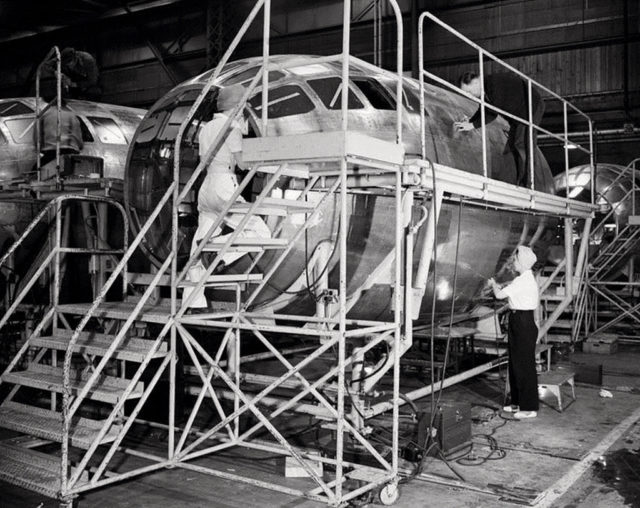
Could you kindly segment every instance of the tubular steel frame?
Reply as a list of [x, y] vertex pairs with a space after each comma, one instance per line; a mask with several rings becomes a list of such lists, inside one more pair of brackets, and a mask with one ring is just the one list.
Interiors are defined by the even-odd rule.
[[[399, 162], [366, 160], [344, 148], [341, 155], [324, 158], [337, 168], [319, 175], [299, 170], [305, 155], [253, 166], [184, 267], [178, 271], [178, 207], [222, 145], [234, 119], [239, 117], [248, 98], [261, 81], [262, 93], [261, 127], [263, 136], [268, 136], [268, 72], [276, 67], [269, 63], [270, 0], [258, 0], [179, 128], [175, 143], [174, 179], [130, 245], [123, 246], [122, 258], [75, 329], [64, 356], [61, 486], [60, 496], [65, 502], [78, 493], [164, 467], [179, 467], [321, 501], [336, 507], [376, 488], [396, 489], [399, 478], [398, 447], [400, 392], [400, 356], [412, 345], [412, 318], [415, 305], [411, 255], [414, 236], [422, 225], [431, 229], [432, 244], [435, 240], [437, 210], [445, 192], [476, 204], [513, 207], [529, 212], [587, 218], [593, 206], [498, 182], [487, 177], [485, 124], [483, 119], [483, 175], [473, 175], [427, 162], [423, 148], [423, 160]], [[191, 316], [185, 314], [193, 295], [179, 302], [178, 293], [188, 272], [239, 195], [259, 172], [269, 174], [261, 193], [250, 203], [240, 224], [221, 247], [195, 289], [201, 289], [252, 216], [256, 215], [280, 176], [294, 173], [308, 182], [297, 200], [304, 201], [308, 192], [324, 192], [323, 198], [309, 212], [264, 278], [243, 302], [240, 294], [241, 282], [236, 284], [235, 311]], [[322, 317], [261, 313], [249, 307], [329, 196], [337, 196], [341, 225], [338, 238], [339, 278], [337, 310]], [[74, 472], [69, 471], [69, 434], [72, 419], [126, 335], [165, 274], [171, 276], [171, 303], [168, 317], [91, 447], [85, 452]], [[72, 353], [82, 331], [96, 314], [110, 289], [121, 276], [126, 294], [127, 264], [164, 207], [172, 208], [171, 251], [126, 319], [100, 362], [94, 366], [85, 386], [72, 396], [70, 378]], [[189, 124], [218, 79], [219, 74], [260, 10], [264, 8], [262, 65], [215, 141], [182, 188], [179, 183], [181, 142]], [[356, 163], [391, 185], [395, 204], [395, 247], [360, 289], [347, 299], [347, 225], [351, 167]], [[235, 446], [277, 453], [295, 458], [316, 487], [303, 490], [192, 464], [190, 460]], [[123, 449], [121, 443], [160, 376], [168, 367], [170, 383], [167, 456], [161, 457]], [[348, 396], [356, 409], [362, 400], [349, 392], [347, 374], [364, 355], [385, 341], [393, 352], [383, 371], [393, 373], [392, 400], [364, 409], [362, 419], [349, 417], [345, 401]], [[317, 456], [290, 443], [272, 421], [289, 411], [299, 411], [326, 420], [326, 426], [335, 432], [335, 458]], [[168, 352], [88, 483], [81, 482], [83, 471], [162, 342], [168, 342]], [[245, 392], [241, 386], [242, 346], [247, 340], [258, 341], [284, 369], [284, 373], [265, 382], [265, 387], [256, 394]], [[363, 292], [391, 269], [393, 274], [393, 320], [388, 322], [348, 319], [347, 314]], [[202, 384], [184, 427], [177, 428], [175, 410], [177, 349], [179, 341], [185, 349]], [[364, 419], [388, 410], [392, 411], [392, 447], [390, 459], [384, 458], [366, 437]], [[316, 337], [320, 344], [295, 365], [268, 337], [273, 332], [283, 335]], [[322, 60], [342, 62], [342, 91], [349, 90], [351, 2], [344, 2], [342, 55]], [[118, 450], [149, 459], [152, 464], [121, 474], [105, 475], [107, 465]], [[422, 219], [411, 227], [411, 206], [415, 192], [430, 197], [435, 202], [433, 220]], [[413, 400], [499, 365], [506, 360], [502, 358], [409, 395]], [[207, 351], [186, 327], [196, 326], [221, 332], [223, 338], [215, 353]], [[337, 360], [320, 378], [310, 380], [300, 371], [331, 350], [336, 350]], [[402, 14], [396, 0], [390, 0], [397, 23], [397, 70], [396, 97], [402, 97]], [[369, 455], [377, 467], [353, 463], [345, 457], [345, 436], [351, 436]], [[195, 429], [197, 414], [206, 399], [211, 401], [221, 421], [208, 429]], [[341, 136], [348, 137], [348, 93], [341, 93]], [[54, 304], [36, 328], [33, 338], [58, 317], [68, 327]], [[395, 147], [402, 147], [402, 100], [397, 99]], [[296, 394], [288, 400], [273, 396], [274, 389], [292, 385], [291, 380], [298, 386]], [[336, 470], [328, 481], [309, 465], [308, 461], [320, 462]], [[251, 413], [259, 422], [241, 433], [239, 417]], [[355, 337], [368, 337], [366, 345], [349, 354], [346, 345]], [[277, 443], [249, 439], [260, 429], [267, 429]], [[432, 249], [428, 247], [420, 264], [427, 275]], [[226, 415], [221, 403], [223, 396], [232, 399], [234, 409]], [[422, 27], [425, 16], [444, 24], [426, 12], [420, 19], [420, 59], [422, 64]], [[424, 76], [434, 77], [420, 68], [421, 102], [424, 106]], [[348, 478], [362, 482], [357, 488], [347, 491]], [[212, 383], [214, 376], [225, 384], [223, 391]], [[60, 240], [60, 218], [56, 219], [56, 242]], [[59, 261], [59, 248], [46, 261]], [[251, 274], [259, 261], [255, 259], [245, 274]], [[528, 120], [529, 130], [542, 130]], [[414, 184], [407, 184], [403, 178], [411, 176]], [[281, 232], [282, 222], [274, 231], [274, 236]], [[481, 105], [503, 113], [480, 100]], [[426, 129], [422, 112], [421, 133]], [[478, 48], [481, 55], [493, 56]], [[569, 143], [566, 131], [562, 141]]]
[[[594, 228], [590, 238], [593, 243], [620, 206], [624, 203], [630, 203], [631, 207], [629, 215], [635, 218], [622, 225], [616, 223], [616, 234], [610, 242], [595, 253], [586, 268], [587, 282], [580, 300], [573, 329], [573, 339], [576, 340], [583, 336], [587, 338], [601, 333], [626, 320], [630, 320], [640, 327], [640, 303], [623, 298], [615, 292], [627, 289], [631, 293], [640, 283], [633, 280], [630, 272], [629, 281], [617, 281], [610, 279], [617, 260], [629, 256], [640, 240], [640, 225], [636, 222], [639, 214], [637, 196], [640, 191], [637, 166], [640, 161], [638, 157], [629, 163], [607, 187], [610, 188], [617, 184], [622, 178], [630, 176], [631, 186]], [[600, 319], [599, 308], [604, 301], [620, 312], [609, 319]], [[636, 342], [640, 339], [640, 334], [634, 333], [628, 340]], [[633, 256], [630, 263], [634, 262]]]

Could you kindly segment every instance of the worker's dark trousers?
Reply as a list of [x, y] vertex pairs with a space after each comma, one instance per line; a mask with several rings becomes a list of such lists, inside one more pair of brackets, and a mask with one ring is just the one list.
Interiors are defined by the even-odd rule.
[[[529, 129], [528, 125], [512, 120], [510, 123], [507, 145], [513, 153], [516, 164], [516, 185], [525, 186], [530, 186], [529, 169]], [[533, 113], [532, 117], [534, 125], [540, 125], [545, 109], [544, 102], [540, 101], [539, 103], [533, 105]], [[535, 164], [535, 151], [537, 148], [537, 130], [533, 128], [534, 166]], [[522, 116], [523, 119], [528, 119], [528, 114]]]
[[509, 338], [509, 380], [511, 396], [511, 405], [517, 405], [523, 411], [537, 411], [539, 407], [537, 385], [537, 377], [535, 359], [535, 350], [538, 332], [534, 319], [534, 310], [523, 311], [511, 310], [509, 316], [508, 334]]

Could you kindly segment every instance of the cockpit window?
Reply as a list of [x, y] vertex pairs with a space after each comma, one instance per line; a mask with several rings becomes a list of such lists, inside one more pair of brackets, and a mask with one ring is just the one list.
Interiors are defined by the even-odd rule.
[[187, 105], [181, 105], [170, 111], [170, 115], [168, 120], [161, 133], [156, 137], [163, 140], [175, 140], [181, 125], [193, 105], [189, 104]]
[[33, 125], [34, 121], [32, 116], [28, 118], [21, 118], [6, 120], [5, 124], [9, 130], [14, 142], [20, 144], [33, 143]]
[[9, 116], [30, 114], [34, 113], [34, 110], [23, 103], [19, 101], [8, 101], [0, 104], [0, 116], [4, 117]]
[[[228, 79], [224, 80], [224, 86], [235, 84], [242, 83], [249, 81], [257, 74], [261, 67], [257, 66], [248, 69], [233, 76]], [[280, 78], [284, 77], [284, 73], [277, 71], [269, 71], [268, 82], [273, 82], [279, 80]]]
[[373, 108], [381, 110], [394, 110], [396, 107], [393, 99], [382, 85], [374, 79], [368, 78], [362, 78], [354, 77], [352, 80], [366, 97], [371, 104]]
[[94, 142], [94, 139], [85, 122], [84, 119], [80, 118], [80, 123], [82, 138], [83, 143], [92, 142]]
[[124, 135], [114, 120], [104, 117], [94, 117], [88, 116], [87, 118], [93, 126], [100, 142], [106, 144], [126, 144], [127, 142]]
[[[296, 85], [286, 85], [269, 91], [268, 98], [268, 118], [277, 118], [308, 113], [314, 109], [314, 104], [300, 87]], [[260, 92], [247, 101], [259, 116], [262, 108], [262, 93]]]
[[136, 143], [145, 143], [153, 140], [157, 135], [158, 131], [164, 120], [168, 114], [165, 110], [156, 110], [148, 116], [143, 119], [137, 131]]
[[[324, 78], [309, 80], [308, 83], [321, 100], [327, 109], [334, 110], [341, 109], [341, 97], [342, 79], [335, 77]], [[349, 89], [348, 104], [348, 109], [360, 109], [365, 107], [359, 99], [358, 99], [353, 90]]]

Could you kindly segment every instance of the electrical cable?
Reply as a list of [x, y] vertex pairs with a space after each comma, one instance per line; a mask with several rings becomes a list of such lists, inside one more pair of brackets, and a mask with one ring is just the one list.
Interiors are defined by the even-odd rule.
[[[455, 257], [454, 260], [454, 272], [450, 312], [450, 317], [446, 343], [444, 361], [440, 374], [439, 386], [437, 400], [435, 404], [436, 409], [439, 405], [443, 391], [442, 387], [447, 367], [450, 350], [453, 321], [455, 306], [455, 299], [457, 287], [459, 251], [461, 231], [462, 212], [463, 204], [462, 199], [460, 199], [458, 213], [458, 218]], [[451, 470], [461, 481], [465, 481], [463, 477], [452, 466], [442, 452], [438, 446], [438, 453], [440, 457]], [[432, 410], [430, 428], [432, 428], [435, 421], [435, 410]], [[434, 291], [433, 302], [436, 298]], [[432, 335], [432, 345], [434, 338]], [[433, 394], [432, 401], [433, 403]]]

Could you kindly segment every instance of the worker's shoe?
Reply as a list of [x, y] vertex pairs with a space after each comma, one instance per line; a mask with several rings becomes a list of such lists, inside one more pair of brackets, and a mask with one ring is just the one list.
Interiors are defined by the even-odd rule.
[[513, 416], [514, 418], [519, 420], [522, 419], [526, 419], [533, 418], [537, 417], [537, 411], [517, 411]]
[[509, 413], [515, 413], [519, 412], [519, 406], [517, 405], [507, 405], [503, 407], [503, 411]]

